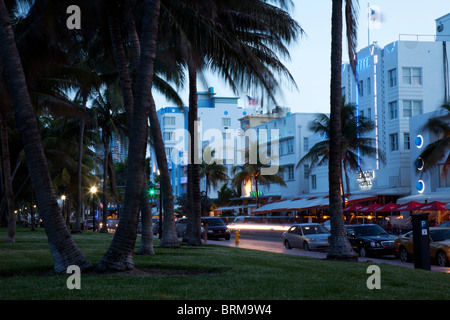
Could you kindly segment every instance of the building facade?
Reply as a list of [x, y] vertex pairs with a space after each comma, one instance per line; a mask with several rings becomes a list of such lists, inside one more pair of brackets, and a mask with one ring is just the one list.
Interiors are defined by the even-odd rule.
[[[221, 159], [223, 164], [227, 166], [229, 177], [238, 155], [238, 146], [235, 139], [242, 133], [240, 119], [257, 113], [257, 109], [254, 105], [246, 108], [238, 106], [238, 97], [219, 97], [211, 86], [206, 92], [198, 92], [198, 160], [202, 161], [202, 150], [209, 146], [215, 151], [214, 157]], [[166, 107], [158, 110], [157, 113], [160, 124], [165, 147], [174, 194], [179, 195], [187, 192], [187, 181], [188, 147], [190, 139], [188, 132], [188, 116], [189, 108]], [[152, 171], [150, 179], [154, 179], [158, 169], [154, 154], [157, 150], [151, 149], [151, 164]], [[209, 190], [208, 196], [212, 198], [217, 197], [217, 190]], [[206, 190], [206, 181], [202, 178], [201, 185], [201, 190]], [[232, 148], [226, 148], [227, 145], [235, 146]]]
[[447, 95], [448, 73], [446, 62], [449, 55], [446, 49], [447, 41], [440, 41], [437, 36], [435, 41], [395, 41], [382, 48], [373, 44], [359, 51], [357, 55], [357, 82], [348, 64], [342, 64], [342, 93], [347, 102], [355, 104], [359, 114], [375, 121], [375, 129], [370, 135], [376, 142], [377, 154], [375, 158], [362, 158], [361, 167], [366, 179], [361, 179], [361, 173], [353, 173], [350, 190], [368, 190], [377, 191], [390, 189], [398, 195], [408, 195], [411, 191], [411, 183], [413, 175], [411, 164], [411, 150], [416, 127], [414, 119], [418, 116], [435, 112], [445, 101]]

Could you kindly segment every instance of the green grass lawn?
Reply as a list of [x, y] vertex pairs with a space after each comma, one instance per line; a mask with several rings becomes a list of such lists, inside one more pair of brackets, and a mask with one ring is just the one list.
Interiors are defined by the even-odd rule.
[[[446, 300], [450, 299], [450, 274], [401, 267], [384, 264], [379, 265], [381, 272], [381, 289], [368, 290], [366, 283], [369, 276], [367, 269], [370, 264], [361, 262], [357, 263], [334, 262], [312, 258], [250, 250], [209, 244], [201, 247], [190, 247], [182, 245], [181, 249], [163, 249], [158, 246], [158, 239], [154, 243], [156, 254], [151, 256], [135, 256], [135, 262], [138, 272], [99, 274], [92, 272], [81, 273], [81, 290], [69, 290], [65, 284], [69, 275], [58, 275], [53, 272], [53, 265], [45, 233], [42, 229], [32, 232], [27, 229], [17, 228], [16, 244], [5, 243], [7, 229], [0, 227], [0, 300], [17, 299], [109, 299], [218, 300], [235, 300], [342, 299], [374, 299], [407, 300], [415, 299]], [[109, 245], [113, 235], [89, 232], [72, 236], [86, 257], [95, 265], [99, 262]]]

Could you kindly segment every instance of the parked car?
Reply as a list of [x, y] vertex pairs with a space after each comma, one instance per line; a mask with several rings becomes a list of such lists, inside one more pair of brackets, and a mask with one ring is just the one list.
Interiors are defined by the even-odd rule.
[[444, 222], [438, 225], [438, 227], [450, 227], [450, 221], [445, 221], [447, 222]]
[[[201, 217], [201, 236], [203, 237], [205, 223], [207, 223], [207, 239], [214, 239], [223, 238], [226, 240], [230, 240], [230, 232], [228, 228], [224, 222], [220, 217]], [[186, 231], [187, 218], [182, 218], [177, 221], [176, 226], [176, 232], [179, 237], [183, 237]]]
[[302, 248], [306, 250], [325, 249], [329, 247], [328, 236], [329, 238], [330, 232], [324, 227], [318, 223], [304, 223], [302, 224], [296, 224], [292, 225], [289, 229], [282, 234], [283, 243], [287, 249], [296, 248]]
[[[450, 266], [449, 262], [450, 256], [450, 227], [432, 227], [429, 229], [430, 241], [430, 255], [431, 261], [435, 262], [437, 265], [445, 267], [446, 266]], [[396, 256], [399, 257], [402, 262], [407, 262], [412, 261], [413, 257], [413, 232], [412, 231], [400, 236], [395, 240]]]
[[394, 241], [396, 237], [386, 232], [383, 228], [376, 224], [363, 224], [359, 225], [346, 225], [345, 227], [348, 239], [354, 250], [358, 253], [360, 257], [366, 257], [372, 255], [395, 255], [395, 250]]
[[328, 220], [322, 223], [322, 224], [326, 229], [330, 231], [331, 229], [331, 225], [330, 220]]
[[187, 218], [180, 218], [176, 223], [176, 232], [178, 237], [184, 237], [184, 235], [186, 231]]
[[[90, 218], [85, 221], [87, 231], [88, 230], [93, 230], [94, 224], [94, 219], [92, 218]], [[96, 230], [99, 230], [100, 226], [99, 228], [99, 222], [96, 218], [95, 220], [95, 226]]]

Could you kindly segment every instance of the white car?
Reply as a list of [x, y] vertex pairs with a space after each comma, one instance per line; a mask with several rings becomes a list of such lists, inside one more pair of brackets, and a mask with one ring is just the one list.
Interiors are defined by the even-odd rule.
[[301, 224], [295, 224], [291, 226], [288, 230], [284, 232], [282, 236], [284, 245], [287, 249], [296, 248], [302, 248], [305, 250], [312, 250], [327, 249], [329, 246], [328, 238], [330, 233], [325, 227], [318, 223], [305, 223]]

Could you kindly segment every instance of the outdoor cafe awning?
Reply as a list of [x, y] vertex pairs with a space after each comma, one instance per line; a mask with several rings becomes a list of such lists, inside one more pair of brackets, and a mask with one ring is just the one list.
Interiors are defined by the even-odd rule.
[[[258, 214], [268, 213], [272, 212], [291, 211], [301, 211], [313, 208], [327, 207], [329, 204], [329, 198], [327, 194], [309, 194], [300, 196], [302, 197], [291, 199], [271, 202], [257, 209], [253, 210], [253, 213]], [[352, 194], [346, 197], [346, 201], [350, 202], [361, 201], [368, 201], [377, 199], [377, 195], [372, 193], [362, 192], [358, 193]]]
[[214, 211], [218, 211], [233, 210], [237, 210], [243, 208], [253, 208], [257, 206], [256, 204], [250, 204], [252, 205], [248, 205], [234, 206], [222, 207], [214, 209]]
[[421, 194], [411, 195], [401, 198], [397, 199], [397, 204], [401, 205], [411, 201], [419, 202], [423, 204], [426, 202], [429, 203], [433, 201], [437, 201], [445, 203], [450, 203], [450, 193], [434, 192], [433, 193], [425, 194]]

